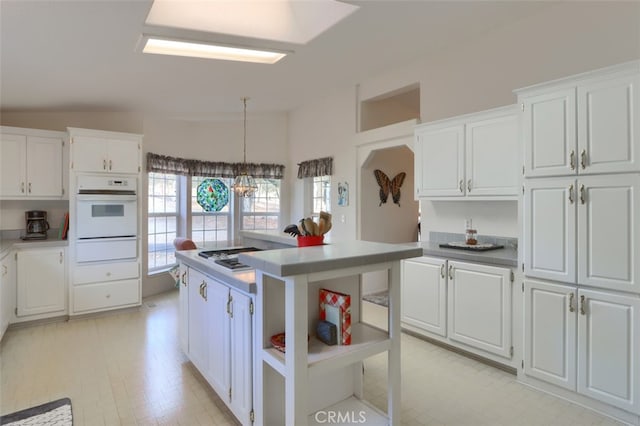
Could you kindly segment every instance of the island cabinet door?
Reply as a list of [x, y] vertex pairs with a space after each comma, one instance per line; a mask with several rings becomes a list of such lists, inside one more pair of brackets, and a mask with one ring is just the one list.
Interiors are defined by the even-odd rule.
[[443, 259], [423, 257], [403, 261], [402, 278], [402, 307], [401, 311], [402, 321], [405, 325], [412, 326], [442, 336], [446, 336], [446, 267], [447, 261]]
[[231, 362], [230, 367], [230, 376], [231, 396], [230, 407], [235, 416], [244, 424], [251, 424], [250, 415], [253, 405], [253, 351], [252, 339], [253, 309], [252, 298], [235, 290], [230, 290], [231, 306], [230, 325], [229, 329]]
[[181, 348], [184, 353], [188, 355], [189, 353], [189, 303], [189, 290], [188, 285], [189, 267], [181, 262], [179, 272], [179, 335]]
[[577, 291], [575, 286], [555, 284], [534, 280], [525, 280], [524, 309], [524, 374], [573, 391], [576, 391], [576, 368], [575, 361], [576, 351]]
[[222, 399], [228, 404], [230, 397], [230, 372], [228, 367], [230, 362], [229, 343], [229, 320], [231, 309], [230, 305], [231, 301], [230, 297], [229, 288], [225, 285], [213, 279], [207, 277], [208, 281], [206, 294], [208, 307], [207, 316], [208, 334], [207, 341], [209, 345], [208, 353], [209, 355], [209, 368], [207, 376], [212, 386]]
[[511, 274], [509, 269], [448, 260], [448, 334], [450, 339], [507, 358], [511, 358]]
[[197, 270], [189, 268], [188, 288], [189, 298], [188, 302], [189, 306], [189, 315], [188, 319], [189, 335], [188, 341], [189, 351], [189, 357], [193, 363], [204, 376], [207, 376], [208, 368], [208, 352], [209, 348], [208, 339], [208, 314], [207, 291], [209, 278]]

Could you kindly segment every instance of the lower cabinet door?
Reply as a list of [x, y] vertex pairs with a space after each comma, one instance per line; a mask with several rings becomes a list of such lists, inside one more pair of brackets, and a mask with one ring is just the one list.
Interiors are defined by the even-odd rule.
[[229, 314], [231, 307], [230, 303], [229, 288], [213, 279], [207, 277], [208, 281], [207, 288], [207, 313], [209, 352], [209, 369], [207, 375], [210, 383], [214, 389], [228, 405], [230, 397], [229, 393], [230, 389], [229, 352]]
[[509, 269], [454, 261], [449, 260], [447, 269], [448, 277], [448, 334], [450, 339], [507, 358], [511, 358], [511, 286]]
[[66, 307], [65, 298], [66, 283], [65, 252], [65, 248], [43, 248], [41, 249], [31, 249], [18, 252], [17, 263], [17, 315], [21, 316], [50, 313], [64, 313]]
[[407, 324], [441, 336], [446, 336], [447, 332], [446, 323], [446, 260], [426, 257], [402, 261], [402, 305], [401, 314], [403, 323]]
[[252, 320], [252, 298], [237, 291], [231, 289], [231, 304], [232, 308], [230, 316], [230, 337], [231, 369], [230, 383], [232, 391], [230, 409], [242, 424], [251, 424], [250, 415], [253, 405], [253, 374], [253, 349], [252, 342], [253, 338], [252, 331], [253, 327]]
[[578, 392], [636, 414], [640, 414], [640, 400], [638, 394], [640, 390], [640, 326], [640, 298], [633, 296], [625, 296], [602, 291], [578, 289], [579, 302], [578, 329]]
[[189, 298], [188, 276], [189, 270], [187, 265], [181, 263], [179, 271], [179, 336], [181, 348], [185, 354], [189, 354], [189, 304], [188, 306]]
[[140, 305], [139, 279], [116, 281], [104, 283], [82, 285], [73, 287], [74, 295], [74, 313], [85, 313], [91, 311], [96, 311], [119, 307]]
[[577, 293], [576, 287], [550, 283], [534, 280], [526, 280], [524, 298], [524, 371], [526, 375], [542, 380], [573, 391], [576, 391], [576, 367], [575, 363], [576, 349], [576, 323]]
[[190, 268], [188, 282], [188, 295], [189, 313], [188, 317], [189, 337], [189, 357], [193, 363], [205, 377], [208, 375], [209, 365], [209, 342], [208, 337], [209, 322], [207, 289], [209, 278], [197, 270]]

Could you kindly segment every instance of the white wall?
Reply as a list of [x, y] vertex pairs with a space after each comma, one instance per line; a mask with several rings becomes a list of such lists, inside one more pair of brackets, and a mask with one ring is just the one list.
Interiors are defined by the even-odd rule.
[[[517, 88], [598, 68], [640, 58], [640, 2], [566, 2], [541, 9], [537, 14], [494, 30], [456, 47], [449, 47], [438, 54], [417, 58], [415, 63], [398, 67], [386, 73], [372, 76], [365, 81], [357, 82], [359, 99], [369, 99], [411, 84], [419, 84], [421, 95], [421, 120], [425, 122], [514, 103], [516, 99], [512, 91]], [[355, 90], [344, 87], [311, 104], [302, 106], [291, 113], [289, 127], [292, 163], [315, 156], [339, 155], [340, 161], [335, 164], [334, 181], [354, 180], [356, 100]], [[423, 203], [423, 236], [430, 230], [461, 232], [464, 218], [470, 215], [481, 234], [517, 236], [518, 223], [516, 203], [477, 202], [471, 203]], [[355, 237], [355, 202], [335, 212], [348, 220], [331, 234], [339, 239]], [[298, 215], [302, 192], [296, 189], [292, 195], [292, 216]], [[352, 201], [360, 195], [351, 192]]]

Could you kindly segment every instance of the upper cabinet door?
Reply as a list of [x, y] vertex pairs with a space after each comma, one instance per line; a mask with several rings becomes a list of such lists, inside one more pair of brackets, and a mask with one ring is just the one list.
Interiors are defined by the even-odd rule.
[[524, 237], [525, 245], [525, 274], [530, 277], [535, 277], [571, 283], [576, 283], [576, 209], [577, 197], [576, 182], [574, 178], [560, 178], [530, 179], [525, 181], [524, 215], [525, 233]]
[[109, 172], [120, 173], [138, 173], [140, 164], [139, 160], [140, 152], [139, 145], [137, 142], [129, 140], [119, 140], [115, 139], [108, 141], [108, 157], [107, 168]]
[[513, 113], [507, 116], [471, 122], [466, 125], [466, 184], [467, 196], [518, 195], [518, 179], [519, 161], [518, 148], [519, 144], [517, 115]]
[[640, 231], [638, 227], [640, 212], [640, 174], [623, 174], [621, 175], [587, 176], [578, 179], [578, 279], [580, 284], [640, 293], [640, 279], [638, 272], [640, 261]]
[[578, 86], [578, 141], [579, 173], [583, 174], [640, 171], [640, 139], [637, 134], [640, 129], [640, 112], [638, 108], [640, 104], [640, 75], [626, 76], [596, 81]]
[[522, 126], [524, 146], [525, 177], [568, 175], [575, 172], [577, 165], [576, 140], [576, 88], [570, 88], [522, 98], [523, 110]]
[[423, 197], [427, 196], [440, 197], [459, 197], [465, 195], [464, 169], [464, 125], [454, 125], [454, 126], [420, 130], [416, 130], [416, 144], [419, 148], [416, 152], [416, 181], [418, 196]]
[[21, 196], [27, 196], [26, 173], [26, 136], [22, 135], [6, 134], [2, 134], [0, 141], [0, 197]]
[[29, 196], [41, 197], [56, 196], [62, 196], [62, 139], [29, 136], [27, 144], [28, 157], [27, 160], [27, 192]]
[[108, 168], [107, 147], [105, 139], [85, 136], [78, 136], [73, 138], [71, 147], [72, 159], [71, 168], [76, 171], [85, 172], [107, 172]]

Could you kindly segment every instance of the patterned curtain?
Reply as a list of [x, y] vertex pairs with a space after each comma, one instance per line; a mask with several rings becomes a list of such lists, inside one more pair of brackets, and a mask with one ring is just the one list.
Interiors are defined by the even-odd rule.
[[333, 167], [333, 157], [326, 157], [318, 159], [306, 161], [299, 163], [298, 173], [297, 177], [300, 179], [310, 177], [315, 177], [328, 175], [332, 175]]
[[182, 175], [201, 176], [208, 176], [233, 178], [245, 171], [255, 178], [280, 179], [284, 178], [284, 165], [260, 163], [259, 164], [253, 163], [238, 163], [216, 162], [178, 158], [151, 153], [147, 153], [147, 171]]

